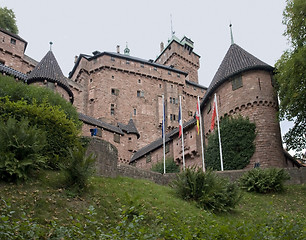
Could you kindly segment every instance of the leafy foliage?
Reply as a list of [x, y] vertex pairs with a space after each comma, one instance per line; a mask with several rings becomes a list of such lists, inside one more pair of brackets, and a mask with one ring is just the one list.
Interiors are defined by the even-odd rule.
[[18, 34], [18, 28], [16, 24], [16, 18], [14, 13], [12, 9], [8, 9], [7, 7], [1, 8], [0, 6], [0, 28], [1, 28], [10, 32], [14, 34]]
[[75, 190], [79, 193], [83, 192], [87, 187], [89, 178], [93, 174], [94, 170], [93, 168], [96, 158], [93, 154], [87, 155], [86, 154], [86, 148], [82, 147], [80, 143], [77, 147], [72, 148], [74, 149], [69, 149], [69, 153], [68, 160], [67, 160], [61, 164], [61, 169], [64, 170], [67, 176], [66, 183], [66, 187], [71, 188]]
[[[167, 173], [176, 173], [180, 172], [180, 167], [174, 162], [173, 158], [168, 158], [165, 160], [166, 172]], [[157, 172], [163, 174], [164, 172], [164, 162], [159, 162], [155, 164], [154, 164], [151, 169], [152, 171]]]
[[279, 192], [284, 190], [284, 182], [290, 178], [288, 173], [283, 169], [270, 168], [266, 169], [265, 169], [256, 168], [249, 171], [242, 176], [239, 181], [243, 189], [244, 189], [250, 192], [266, 193], [275, 192]]
[[71, 148], [78, 143], [78, 137], [79, 131], [76, 126], [72, 120], [67, 118], [67, 115], [63, 112], [59, 106], [52, 106], [46, 102], [39, 104], [34, 100], [33, 100], [32, 104], [28, 104], [25, 100], [19, 100], [15, 102], [10, 101], [8, 97], [0, 98], [0, 120], [7, 121], [11, 116], [17, 120], [27, 117], [30, 121], [29, 123], [31, 126], [35, 126], [47, 135], [47, 144], [45, 148], [44, 156], [48, 157], [48, 165], [56, 169], [61, 158], [65, 158], [68, 154], [68, 148]]
[[74, 106], [71, 105], [71, 103], [62, 98], [58, 93], [55, 93], [49, 89], [33, 85], [28, 85], [21, 82], [16, 82], [12, 77], [0, 75], [0, 97], [4, 97], [9, 96], [10, 100], [14, 102], [21, 100], [25, 100], [29, 104], [35, 103], [38, 104], [47, 103], [52, 106], [56, 106], [60, 109], [66, 114], [68, 119], [70, 119], [74, 122], [78, 129], [82, 128], [81, 127], [81, 122], [79, 121], [78, 114]]
[[[251, 123], [248, 118], [244, 119], [241, 115], [237, 117], [226, 117], [221, 120], [220, 125], [220, 131], [222, 143], [223, 159], [223, 164], [224, 170], [231, 170], [242, 169], [248, 165], [251, 158], [255, 151], [255, 146], [254, 142], [256, 135], [256, 127], [255, 123]], [[206, 166], [215, 170], [220, 170], [221, 168], [220, 164], [219, 145], [218, 134], [216, 130], [209, 136], [208, 140], [208, 144], [205, 151], [206, 155]]]
[[306, 102], [305, 98], [306, 92], [306, 42], [306, 2], [302, 0], [287, 0], [287, 5], [283, 13], [283, 23], [287, 27], [284, 34], [291, 43], [292, 48], [286, 50], [276, 64], [275, 77], [277, 81], [277, 87], [280, 103], [279, 115], [280, 119], [286, 119], [290, 121], [294, 120], [294, 127], [287, 132], [284, 137], [285, 142], [288, 149], [294, 149], [299, 152], [306, 148]]
[[238, 187], [234, 183], [230, 183], [228, 180], [217, 176], [213, 171], [209, 170], [204, 173], [199, 167], [198, 169], [194, 168], [188, 168], [183, 172], [177, 175], [179, 176], [174, 183], [174, 187], [179, 196], [186, 200], [193, 200], [197, 202], [203, 208], [212, 210], [218, 212], [225, 212], [233, 209], [239, 201], [241, 197]]
[[18, 121], [15, 119], [10, 117], [6, 122], [2, 121], [0, 123], [0, 175], [2, 179], [6, 181], [25, 180], [28, 178], [32, 170], [38, 169], [45, 164], [46, 159], [43, 155], [43, 150], [46, 145], [46, 137], [45, 132], [42, 131], [35, 126], [31, 126], [28, 119], [22, 118]]

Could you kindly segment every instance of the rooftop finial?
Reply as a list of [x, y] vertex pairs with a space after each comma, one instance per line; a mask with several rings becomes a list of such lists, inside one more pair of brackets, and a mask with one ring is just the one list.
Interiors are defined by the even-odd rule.
[[231, 22], [229, 26], [230, 28], [231, 40], [231, 44], [234, 44], [234, 42], [232, 30], [232, 25]]
[[124, 50], [124, 54], [126, 55], [130, 55], [130, 49], [128, 47], [128, 42], [126, 42], [126, 48]]
[[172, 14], [170, 14], [171, 24], [171, 35], [172, 37], [175, 33], [175, 31], [173, 31], [172, 17]]
[[49, 43], [50, 45], [50, 51], [52, 51], [52, 46], [53, 42], [50, 41]]

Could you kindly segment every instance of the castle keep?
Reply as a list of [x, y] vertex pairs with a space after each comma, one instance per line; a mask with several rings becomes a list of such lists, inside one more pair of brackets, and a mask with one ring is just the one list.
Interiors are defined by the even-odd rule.
[[196, 110], [197, 96], [201, 98], [201, 110], [204, 126], [204, 136], [208, 137], [211, 117], [213, 96], [216, 92], [218, 99], [219, 116], [234, 115], [240, 114], [255, 122], [257, 127], [256, 150], [248, 167], [253, 167], [255, 163], [260, 163], [264, 167], [274, 166], [281, 167], [292, 165], [284, 155], [281, 140], [279, 123], [276, 116], [278, 104], [273, 84], [273, 68], [255, 57], [234, 43], [229, 48], [216, 74], [208, 88], [200, 85], [198, 79], [198, 70], [200, 66], [200, 56], [194, 52], [194, 42], [186, 36], [179, 40], [174, 34], [165, 46], [162, 42], [159, 56], [154, 60], [146, 60], [131, 56], [127, 45], [122, 54], [118, 45], [115, 52], [106, 52], [94, 51], [91, 55], [81, 54], [75, 58], [75, 64], [67, 79], [63, 74], [52, 51], [48, 52], [39, 63], [24, 54], [28, 43], [18, 36], [0, 29], [0, 72], [14, 77], [29, 84], [35, 84], [47, 87], [58, 93], [77, 108], [80, 120], [83, 121], [83, 135], [87, 136], [94, 135], [111, 143], [118, 148], [118, 160], [120, 164], [132, 164], [143, 169], [150, 169], [153, 164], [163, 160], [161, 132], [163, 113], [162, 95], [165, 97], [166, 133], [166, 154], [173, 157], [177, 164], [181, 164], [182, 160], [181, 141], [178, 137], [178, 120], [179, 96], [182, 96], [182, 113], [184, 125], [184, 140], [186, 165], [202, 165], [200, 137], [196, 134], [196, 123], [194, 116]]

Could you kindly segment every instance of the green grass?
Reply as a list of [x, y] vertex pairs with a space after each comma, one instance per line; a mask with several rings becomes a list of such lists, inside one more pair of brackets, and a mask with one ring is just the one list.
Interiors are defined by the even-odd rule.
[[244, 193], [241, 202], [233, 212], [217, 215], [198, 208], [194, 202], [187, 202], [178, 198], [172, 188], [158, 185], [146, 180], [138, 180], [122, 177], [112, 178], [94, 177], [87, 192], [80, 196], [61, 188], [63, 176], [56, 172], [48, 172], [47, 175], [43, 174], [37, 180], [20, 185], [0, 183], [0, 235], [2, 230], [15, 227], [12, 231], [19, 234], [19, 238], [9, 237], [5, 239], [27, 239], [37, 237], [44, 239], [91, 239], [97, 239], [98, 234], [102, 239], [293, 239], [305, 239], [306, 224], [304, 222], [306, 215], [306, 185], [287, 186], [284, 193], [263, 195], [252, 193]]

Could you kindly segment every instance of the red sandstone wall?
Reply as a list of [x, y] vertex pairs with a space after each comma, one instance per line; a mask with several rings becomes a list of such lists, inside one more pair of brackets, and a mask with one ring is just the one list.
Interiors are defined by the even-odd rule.
[[[13, 37], [0, 31], [0, 62], [4, 63], [5, 66], [11, 67], [16, 70], [26, 74], [28, 72], [34, 69], [35, 65], [33, 65], [33, 62], [30, 62], [27, 57], [26, 58], [24, 54], [25, 46], [25, 42], [19, 40]], [[11, 39], [13, 39], [16, 41], [15, 44], [11, 43]]]
[[[112, 59], [110, 55], [104, 55], [86, 63], [84, 58], [78, 67], [79, 73], [75, 73], [70, 84], [75, 83], [72, 90], [74, 92], [75, 100], [74, 104], [80, 112], [115, 125], [119, 122], [127, 124], [132, 114], [136, 126], [141, 136], [138, 142], [137, 150], [142, 147], [157, 139], [161, 134], [162, 106], [161, 97], [164, 93], [166, 102], [167, 130], [169, 131], [173, 128], [178, 126], [178, 103], [179, 95], [184, 95], [185, 76], [169, 70], [137, 62], [131, 61], [127, 63], [126, 59], [116, 58]], [[190, 112], [194, 113], [196, 106], [196, 96], [189, 94], [182, 98], [183, 112], [183, 119], [186, 121], [192, 118], [188, 113]], [[137, 91], [144, 92], [144, 97], [137, 97]], [[193, 93], [198, 93], [202, 91], [195, 87], [195, 91], [192, 87]], [[114, 115], [111, 115], [111, 104], [114, 104]], [[112, 89], [118, 90], [117, 94], [112, 94]], [[176, 103], [170, 103], [170, 98], [175, 99]], [[87, 69], [81, 71], [82, 66]], [[172, 116], [175, 115], [175, 120]]]
[[[248, 118], [256, 124], [257, 137], [255, 138], [256, 150], [247, 168], [252, 168], [255, 162], [259, 162], [262, 167], [272, 166], [279, 167], [284, 167], [284, 155], [283, 155], [281, 139], [279, 123], [277, 119], [277, 99], [271, 81], [271, 77], [269, 73], [264, 71], [250, 71], [242, 74], [243, 87], [233, 91], [231, 81], [228, 81], [222, 84], [217, 90], [218, 108], [220, 117], [226, 114], [231, 115], [239, 114]], [[207, 105], [202, 112], [206, 136], [210, 131], [210, 126], [212, 114], [212, 109], [208, 114], [209, 105]], [[211, 100], [211, 109], [213, 105], [213, 100]]]
[[175, 41], [173, 41], [165, 50], [161, 56], [157, 59], [157, 63], [163, 64], [168, 66], [172, 65], [176, 68], [188, 73], [189, 80], [198, 83], [198, 70], [200, 66], [199, 59], [200, 57], [193, 52], [189, 53], [190, 52], [181, 45]]

